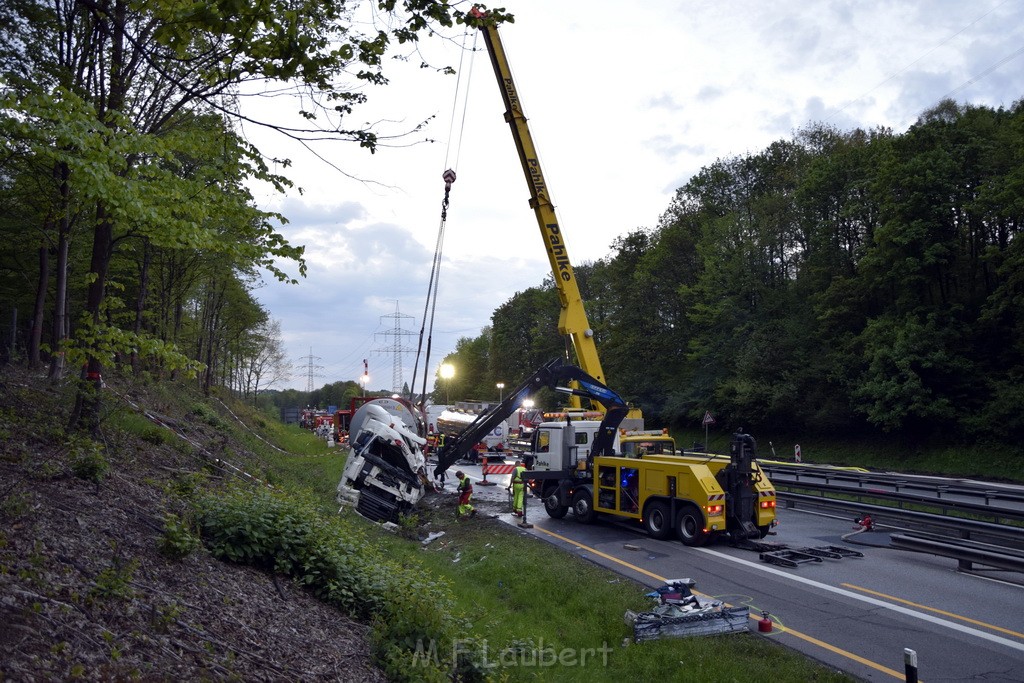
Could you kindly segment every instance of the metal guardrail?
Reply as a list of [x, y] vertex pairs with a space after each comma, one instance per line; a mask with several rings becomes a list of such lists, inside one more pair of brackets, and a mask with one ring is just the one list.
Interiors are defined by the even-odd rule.
[[[1024, 528], [878, 505], [828, 498], [820, 496], [778, 491], [778, 497], [789, 507], [816, 507], [870, 515], [877, 524], [907, 530], [890, 534], [891, 547], [929, 553], [956, 559], [961, 570], [972, 570], [975, 563], [1006, 570], [1024, 572]], [[947, 535], [937, 535], [933, 531], [945, 531]]]
[[1004, 544], [1009, 548], [1024, 548], [1024, 527], [1011, 526], [978, 520], [904, 509], [895, 507], [784, 491], [777, 491], [778, 498], [786, 503], [786, 507], [816, 507], [834, 510], [842, 510], [860, 515], [869, 514], [880, 525], [930, 532], [951, 532], [961, 539], [984, 539]]
[[957, 559], [961, 570], [972, 570], [974, 563], [1009, 571], [1024, 572], [1024, 551], [1018, 551], [965, 540], [958, 541], [928, 534], [903, 534], [895, 533], [890, 535], [890, 542], [893, 547], [948, 557]]
[[937, 508], [944, 512], [954, 510], [990, 519], [998, 523], [1001, 520], [1024, 521], [1024, 509], [1016, 509], [909, 493], [871, 489], [842, 485], [803, 481], [797, 482], [773, 479], [772, 482], [778, 491], [781, 487], [818, 491], [822, 498], [826, 493], [839, 494], [863, 498], [868, 497]]
[[801, 477], [823, 478], [828, 486], [833, 481], [851, 483], [862, 489], [868, 486], [892, 486], [897, 493], [903, 490], [912, 490], [930, 492], [937, 498], [941, 498], [945, 495], [956, 495], [983, 500], [987, 506], [994, 501], [1017, 503], [1024, 503], [1024, 486], [987, 482], [973, 482], [949, 478], [874, 472], [859, 472], [847, 470], [803, 465], [759, 462], [761, 468], [771, 476], [779, 477], [780, 482], [791, 478], [804, 485]]

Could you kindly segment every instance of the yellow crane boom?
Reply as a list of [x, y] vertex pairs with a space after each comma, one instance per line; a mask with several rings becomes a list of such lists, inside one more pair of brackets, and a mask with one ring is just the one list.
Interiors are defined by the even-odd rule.
[[571, 339], [576, 356], [576, 363], [587, 373], [602, 383], [606, 383], [594, 339], [594, 333], [589, 323], [577, 281], [538, 157], [498, 30], [494, 23], [487, 20], [486, 14], [475, 8], [469, 14], [480, 20], [477, 25], [482, 32], [506, 108], [505, 119], [510, 127], [530, 192], [530, 205], [535, 213], [550, 263], [561, 306], [558, 325], [559, 332]]

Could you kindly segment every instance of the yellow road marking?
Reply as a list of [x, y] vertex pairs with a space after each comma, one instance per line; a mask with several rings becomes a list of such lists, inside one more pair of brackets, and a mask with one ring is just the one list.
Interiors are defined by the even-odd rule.
[[[798, 631], [782, 626], [776, 622], [781, 631], [792, 635], [804, 641], [822, 648], [840, 656], [845, 657], [866, 666], [901, 680], [905, 680], [905, 672], [894, 670]], [[589, 552], [661, 582], [666, 582], [666, 578], [574, 540], [551, 531], [535, 526], [535, 530], [553, 537], [570, 544], [582, 550]], [[751, 613], [747, 615], [752, 619], [761, 620], [761, 615]]]
[[1024, 639], [1024, 633], [1018, 632], [981, 621], [953, 613], [889, 595], [866, 588], [843, 582], [842, 586], [904, 604], [962, 621]]

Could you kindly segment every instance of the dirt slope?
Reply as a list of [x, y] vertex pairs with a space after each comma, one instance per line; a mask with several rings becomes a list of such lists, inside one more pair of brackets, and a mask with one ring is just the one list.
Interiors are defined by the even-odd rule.
[[[108, 471], [99, 485], [72, 474], [77, 451], [60, 434], [69, 400], [43, 379], [6, 368], [0, 374], [0, 680], [27, 681], [82, 679], [194, 680], [199, 679], [377, 681], [387, 680], [369, 661], [368, 629], [272, 574], [215, 561], [200, 549], [181, 560], [170, 560], [158, 550], [165, 513], [176, 511], [175, 498], [166, 492], [204, 467], [190, 449], [153, 435], [145, 440], [105, 428]], [[181, 431], [211, 449], [233, 449], [225, 437], [193, 417], [171, 415]], [[137, 393], [132, 399], [143, 404], [148, 398]], [[171, 411], [170, 404], [150, 408]]]

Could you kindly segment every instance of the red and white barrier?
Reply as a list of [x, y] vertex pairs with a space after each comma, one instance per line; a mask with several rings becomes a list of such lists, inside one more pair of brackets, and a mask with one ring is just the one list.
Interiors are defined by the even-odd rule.
[[489, 464], [487, 457], [484, 457], [482, 470], [483, 478], [478, 484], [479, 485], [487, 486], [496, 485], [496, 483], [488, 480], [487, 478], [489, 474], [511, 474], [514, 468], [514, 465], [500, 464]]

